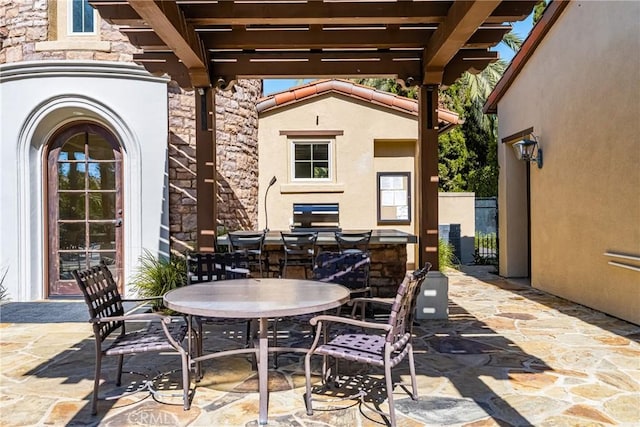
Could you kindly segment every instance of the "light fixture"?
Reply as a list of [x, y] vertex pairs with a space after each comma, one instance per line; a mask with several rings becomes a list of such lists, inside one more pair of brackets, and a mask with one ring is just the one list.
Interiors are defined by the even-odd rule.
[[537, 139], [531, 133], [530, 137], [533, 139], [523, 139], [517, 142], [512, 145], [517, 159], [519, 160], [538, 163], [538, 168], [542, 168], [543, 162], [543, 154], [542, 150], [538, 145]]
[[268, 223], [268, 219], [267, 200], [267, 196], [270, 188], [276, 183], [277, 179], [275, 175], [271, 178], [271, 179], [265, 192], [264, 201], [265, 221], [265, 232], [269, 232]]

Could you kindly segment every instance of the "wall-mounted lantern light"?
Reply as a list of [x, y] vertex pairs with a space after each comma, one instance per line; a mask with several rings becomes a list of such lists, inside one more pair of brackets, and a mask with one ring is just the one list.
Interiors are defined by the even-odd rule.
[[539, 146], [535, 136], [530, 135], [532, 139], [523, 139], [513, 144], [513, 148], [517, 159], [522, 161], [537, 162], [538, 168], [542, 168], [543, 162], [543, 155], [542, 150]]

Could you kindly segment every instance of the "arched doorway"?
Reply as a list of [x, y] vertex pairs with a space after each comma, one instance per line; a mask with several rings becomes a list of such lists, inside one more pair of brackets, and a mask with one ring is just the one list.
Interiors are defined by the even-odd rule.
[[73, 269], [83, 269], [96, 265], [103, 260], [109, 265], [120, 286], [123, 254], [122, 223], [122, 161], [121, 146], [114, 135], [99, 125], [88, 123], [70, 125], [56, 133], [48, 144], [46, 161], [47, 219], [48, 236], [47, 243], [47, 296], [65, 296], [81, 294], [71, 274]]

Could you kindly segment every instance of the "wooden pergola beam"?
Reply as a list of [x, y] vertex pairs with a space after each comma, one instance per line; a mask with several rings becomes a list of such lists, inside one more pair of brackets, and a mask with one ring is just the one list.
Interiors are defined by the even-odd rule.
[[476, 31], [500, 4], [501, 0], [484, 0], [482, 1], [457, 1], [452, 5], [444, 22], [440, 25], [427, 44], [424, 52], [423, 61], [424, 72], [423, 83], [428, 85], [441, 83], [446, 65], [467, 42]]
[[447, 13], [450, 3], [446, 1], [414, 2], [362, 2], [340, 3], [313, 1], [306, 3], [277, 3], [265, 2], [237, 3], [229, 1], [220, 1], [216, 4], [186, 4], [182, 6], [189, 23], [199, 26], [208, 25], [286, 25], [293, 24], [297, 25], [306, 24], [350, 24], [370, 25], [381, 24], [423, 24], [428, 23], [439, 24]]
[[238, 78], [260, 78], [267, 75], [272, 78], [289, 76], [294, 75], [300, 77], [332, 78], [336, 76], [350, 77], [392, 76], [405, 80], [410, 77], [415, 78], [421, 74], [420, 52], [402, 51], [392, 52], [336, 52], [328, 53], [324, 52], [250, 53], [223, 53], [212, 56], [210, 68], [213, 76], [229, 81]]
[[128, 3], [166, 45], [173, 51], [175, 55], [184, 65], [188, 70], [193, 87], [209, 87], [210, 83], [207, 62], [203, 53], [197, 36], [193, 28], [187, 24], [177, 3], [173, 0], [129, 0]]

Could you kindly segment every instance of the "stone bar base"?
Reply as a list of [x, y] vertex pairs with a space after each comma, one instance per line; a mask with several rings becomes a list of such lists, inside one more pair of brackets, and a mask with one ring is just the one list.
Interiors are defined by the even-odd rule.
[[[392, 297], [396, 295], [397, 288], [402, 281], [406, 272], [407, 255], [406, 250], [406, 245], [394, 244], [376, 244], [369, 247], [371, 258], [370, 281], [373, 296], [380, 297]], [[283, 250], [281, 245], [265, 245], [264, 250], [268, 256], [269, 264], [269, 277], [277, 277], [279, 273], [280, 260], [284, 258]], [[287, 272], [287, 278], [304, 278], [304, 271], [299, 267], [288, 267]], [[324, 244], [319, 246], [319, 250], [326, 251], [337, 251], [337, 245]], [[311, 273], [308, 271], [308, 278], [311, 279]]]

